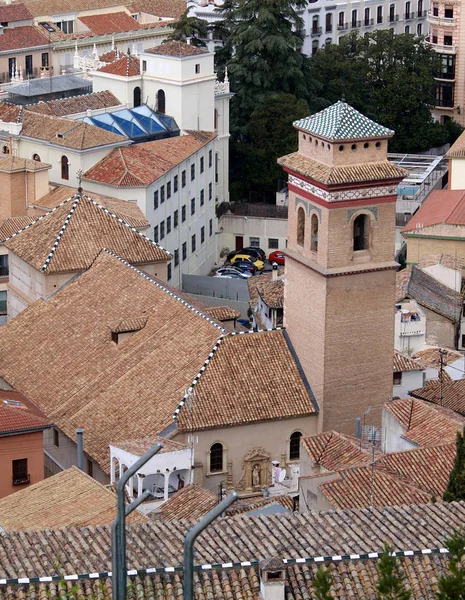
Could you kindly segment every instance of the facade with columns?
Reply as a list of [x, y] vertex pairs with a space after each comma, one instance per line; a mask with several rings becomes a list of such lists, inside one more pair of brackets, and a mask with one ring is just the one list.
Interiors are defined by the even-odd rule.
[[380, 424], [382, 406], [392, 395], [392, 367], [394, 324], [395, 273], [398, 267], [394, 260], [396, 188], [406, 172], [387, 160], [388, 140], [394, 132], [373, 122], [345, 103], [339, 102], [321, 112], [294, 123], [299, 135], [299, 151], [278, 160], [289, 175], [289, 208], [288, 247], [286, 251], [285, 311], [284, 323], [320, 407], [320, 430], [335, 430], [348, 433], [354, 433], [354, 419], [363, 415], [371, 407], [368, 423]]

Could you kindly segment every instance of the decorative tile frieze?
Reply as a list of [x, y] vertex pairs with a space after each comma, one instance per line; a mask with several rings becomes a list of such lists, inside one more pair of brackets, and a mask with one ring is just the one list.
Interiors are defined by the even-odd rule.
[[328, 202], [339, 202], [349, 200], [371, 198], [382, 197], [394, 195], [397, 195], [397, 185], [384, 186], [365, 188], [353, 188], [334, 192], [330, 192], [307, 182], [295, 176], [291, 175], [289, 177], [289, 183], [311, 194]]

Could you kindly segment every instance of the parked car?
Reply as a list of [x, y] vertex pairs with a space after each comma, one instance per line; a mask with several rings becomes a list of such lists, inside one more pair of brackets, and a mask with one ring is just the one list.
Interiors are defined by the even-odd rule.
[[256, 257], [244, 254], [237, 254], [231, 259], [230, 263], [235, 265], [238, 261], [249, 261], [253, 263], [257, 270], [261, 271], [264, 267], [264, 262]]
[[220, 278], [241, 279], [243, 280], [248, 278], [247, 277], [245, 273], [235, 272], [231, 272], [229, 273], [217, 273], [212, 277], [219, 278]]
[[275, 262], [279, 265], [284, 265], [285, 263], [285, 257], [284, 255], [281, 251], [277, 250], [271, 253], [270, 252], [269, 259], [270, 263]]
[[249, 272], [253, 275], [255, 275], [257, 271], [257, 269], [253, 262], [250, 260], [237, 260], [239, 261], [235, 261], [234, 266], [241, 270], [245, 272]]
[[257, 258], [265, 262], [266, 258], [265, 252], [259, 248], [247, 247], [249, 248], [244, 248], [240, 250], [233, 251], [228, 253], [227, 257], [227, 261], [230, 262], [233, 257], [238, 254], [243, 254], [252, 256]]
[[245, 277], [249, 277], [252, 275], [248, 272], [244, 272], [235, 266], [231, 265], [227, 266], [221, 267], [216, 271], [217, 274], [221, 274], [238, 273]]

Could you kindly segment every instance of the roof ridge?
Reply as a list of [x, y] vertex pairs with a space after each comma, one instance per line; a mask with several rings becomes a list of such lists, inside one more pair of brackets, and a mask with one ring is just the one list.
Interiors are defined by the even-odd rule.
[[[143, 183], [142, 179], [132, 173], [129, 169], [124, 156], [122, 147], [119, 147], [118, 149], [125, 171], [118, 182], [118, 185], [122, 184], [121, 183], [128, 174], [132, 176], [136, 179], [142, 184], [144, 184]], [[141, 149], [142, 148], [137, 148], [138, 153]], [[131, 148], [133, 148], [132, 145]]]
[[60, 242], [72, 216], [74, 213], [78, 205], [81, 198], [80, 192], [79, 194], [75, 196], [75, 199], [69, 212], [67, 215], [55, 241], [52, 246], [50, 251], [45, 261], [40, 270], [43, 272], [45, 272], [54, 256], [59, 243]]

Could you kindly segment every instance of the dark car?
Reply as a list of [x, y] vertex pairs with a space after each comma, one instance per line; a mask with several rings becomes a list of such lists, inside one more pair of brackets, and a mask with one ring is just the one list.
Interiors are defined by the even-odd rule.
[[246, 260], [235, 261], [234, 266], [242, 271], [250, 271], [254, 276], [257, 270], [257, 269], [253, 263], [253, 262]]
[[264, 252], [259, 248], [255, 248], [250, 247], [240, 250], [233, 251], [228, 253], [227, 258], [227, 262], [230, 262], [233, 257], [238, 254], [247, 254], [265, 262], [266, 256]]

